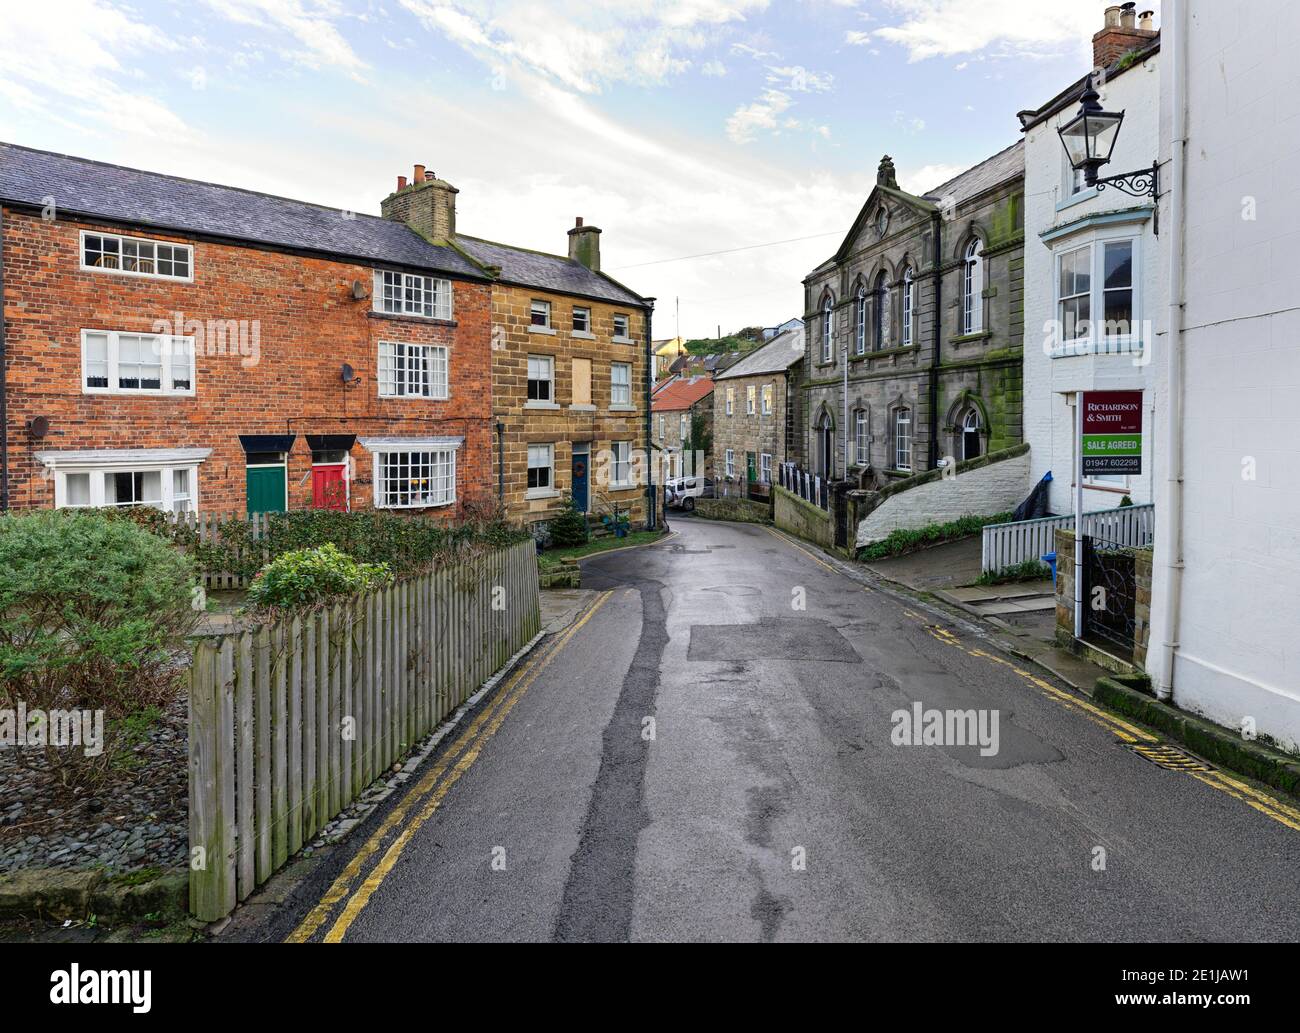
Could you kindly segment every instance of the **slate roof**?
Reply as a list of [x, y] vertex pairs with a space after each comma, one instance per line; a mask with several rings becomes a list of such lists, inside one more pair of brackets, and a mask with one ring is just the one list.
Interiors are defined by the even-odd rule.
[[1023, 139], [1018, 141], [955, 177], [926, 192], [922, 197], [935, 201], [951, 196], [958, 204], [1019, 175], [1024, 175], [1024, 148]]
[[686, 410], [713, 391], [714, 385], [712, 378], [701, 376], [693, 379], [681, 381], [668, 385], [663, 391], [652, 397], [652, 412]]
[[498, 243], [457, 233], [454, 243], [484, 265], [498, 266], [501, 271], [500, 277], [503, 281], [559, 293], [579, 295], [605, 301], [639, 307], [646, 305], [645, 300], [603, 274], [592, 271], [573, 259]]
[[803, 358], [805, 347], [805, 329], [801, 326], [777, 336], [759, 348], [746, 354], [742, 359], [716, 375], [718, 380], [785, 372], [796, 362]]
[[51, 195], [62, 213], [96, 218], [122, 224], [304, 250], [373, 263], [399, 265], [472, 278], [485, 279], [482, 270], [450, 247], [432, 245], [402, 223], [360, 213], [345, 219], [342, 210], [243, 189], [140, 170], [0, 142], [0, 201], [39, 206]]

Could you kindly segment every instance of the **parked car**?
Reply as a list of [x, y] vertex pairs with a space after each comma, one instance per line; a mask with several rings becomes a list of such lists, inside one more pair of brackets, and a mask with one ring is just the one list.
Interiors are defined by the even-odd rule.
[[674, 478], [664, 484], [665, 506], [669, 508], [679, 508], [687, 512], [694, 511], [696, 498], [716, 498], [715, 482], [710, 478], [695, 476]]

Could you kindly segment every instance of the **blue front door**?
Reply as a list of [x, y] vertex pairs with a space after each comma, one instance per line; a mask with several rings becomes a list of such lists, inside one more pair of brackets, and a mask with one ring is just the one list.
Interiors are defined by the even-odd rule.
[[572, 465], [572, 496], [575, 504], [580, 512], [586, 513], [589, 508], [589, 480], [590, 452], [589, 445], [575, 445], [573, 450]]

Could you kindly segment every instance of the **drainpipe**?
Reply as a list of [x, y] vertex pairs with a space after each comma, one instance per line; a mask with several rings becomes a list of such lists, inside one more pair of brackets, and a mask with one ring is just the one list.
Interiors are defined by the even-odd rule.
[[657, 516], [656, 511], [657, 497], [654, 473], [654, 464], [652, 444], [653, 416], [651, 409], [652, 404], [654, 355], [652, 327], [653, 306], [656, 299], [647, 297], [645, 312], [646, 357], [647, 361], [646, 378], [646, 431], [647, 509], [647, 530], [655, 530], [657, 526]]
[[496, 424], [496, 430], [498, 437], [498, 499], [504, 507], [504, 484], [505, 474], [504, 451], [504, 437], [505, 425], [499, 419]]
[[933, 330], [929, 385], [930, 405], [930, 443], [929, 469], [937, 469], [939, 457], [939, 392], [938, 385], [942, 320], [941, 316], [942, 302], [942, 212], [936, 211], [932, 213], [933, 235], [934, 293]]
[[0, 513], [8, 512], [10, 507], [8, 446], [7, 375], [6, 328], [4, 318], [4, 273], [3, 254], [4, 232], [4, 208], [0, 205]]
[[1183, 418], [1184, 386], [1182, 339], [1184, 311], [1184, 223], [1185, 191], [1187, 21], [1183, 2], [1170, 4], [1166, 36], [1173, 43], [1170, 49], [1172, 89], [1171, 172], [1169, 179], [1170, 250], [1168, 351], [1169, 391], [1166, 428], [1169, 451], [1168, 488], [1169, 528], [1172, 539], [1163, 594], [1166, 617], [1162, 668], [1156, 690], [1157, 700], [1172, 701], [1175, 657], [1179, 644], [1181, 594], [1184, 560], [1183, 496], [1184, 476]]

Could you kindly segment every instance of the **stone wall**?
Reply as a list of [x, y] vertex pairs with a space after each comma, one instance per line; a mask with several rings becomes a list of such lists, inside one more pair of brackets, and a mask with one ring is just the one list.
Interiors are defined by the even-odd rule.
[[[1056, 617], [1057, 639], [1064, 644], [1072, 644], [1074, 628], [1074, 576], [1075, 539], [1073, 531], [1057, 529], [1054, 536], [1057, 559], [1056, 599]], [[1151, 548], [1126, 550], [1134, 556], [1136, 585], [1134, 616], [1133, 666], [1140, 670], [1145, 669], [1150, 640], [1152, 565], [1154, 552]]]
[[771, 523], [771, 508], [763, 503], [737, 497], [732, 498], [696, 499], [695, 511], [698, 516], [708, 519], [728, 520], [742, 522]]
[[774, 499], [772, 516], [777, 527], [829, 549], [834, 547], [834, 530], [830, 514], [775, 485], [772, 489]]
[[945, 477], [942, 470], [930, 471], [866, 497], [866, 504], [857, 506], [857, 513], [870, 506], [869, 510], [857, 523], [856, 546], [860, 547], [885, 538], [894, 530], [919, 528], [932, 523], [945, 523], [967, 515], [988, 516], [1013, 510], [1023, 499], [1030, 461], [1027, 446], [1022, 446], [956, 465], [953, 475]]

